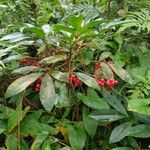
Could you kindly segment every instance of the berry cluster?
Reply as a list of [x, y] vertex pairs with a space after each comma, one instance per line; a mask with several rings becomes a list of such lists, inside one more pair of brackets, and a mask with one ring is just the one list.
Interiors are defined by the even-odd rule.
[[24, 65], [33, 66], [39, 66], [38, 61], [36, 60], [24, 58], [21, 60], [20, 61], [20, 65]]
[[70, 84], [74, 85], [76, 87], [80, 86], [81, 82], [77, 77], [76, 75], [72, 74], [69, 78], [69, 80]]
[[104, 86], [108, 88], [112, 88], [118, 85], [118, 81], [113, 79], [108, 79], [106, 80], [102, 78], [103, 79], [98, 80], [98, 85], [102, 87]]
[[41, 83], [44, 77], [42, 76], [37, 80], [34, 90], [36, 91], [34, 92], [39, 92], [40, 91]]

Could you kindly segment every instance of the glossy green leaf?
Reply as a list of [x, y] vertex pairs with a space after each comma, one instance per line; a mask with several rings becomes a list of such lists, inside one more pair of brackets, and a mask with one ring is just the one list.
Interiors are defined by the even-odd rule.
[[128, 102], [128, 110], [131, 111], [143, 114], [148, 115], [150, 115], [150, 105], [149, 107], [150, 103], [150, 98], [147, 98], [143, 99], [130, 99]]
[[150, 125], [148, 124], [139, 124], [141, 125], [137, 125], [133, 127], [130, 129], [130, 133], [129, 136], [141, 138], [149, 138], [150, 136]]
[[22, 111], [18, 106], [17, 109], [11, 113], [9, 118], [8, 121], [8, 131], [11, 132], [19, 123], [20, 125], [21, 120], [22, 121], [29, 109], [29, 107], [27, 107]]
[[109, 65], [116, 74], [123, 80], [131, 84], [133, 84], [133, 79], [132, 78], [127, 71], [122, 68], [116, 64], [109, 64]]
[[63, 82], [68, 82], [69, 77], [69, 73], [65, 72], [66, 73], [58, 71], [53, 71], [51, 75], [56, 79]]
[[18, 141], [16, 135], [17, 134], [11, 134], [10, 136], [9, 134], [6, 140], [6, 144], [7, 150], [18, 150]]
[[105, 78], [110, 79], [114, 79], [114, 74], [112, 70], [106, 63], [102, 62], [100, 63], [102, 71], [102, 72]]
[[118, 98], [114, 95], [112, 95], [104, 94], [104, 98], [107, 103], [114, 108], [119, 112], [127, 116], [127, 112], [124, 106], [119, 98]]
[[38, 69], [40, 67], [34, 66], [26, 66], [24, 67], [23, 67], [16, 69], [11, 73], [14, 74], [24, 74], [22, 75], [27, 74], [34, 71]]
[[129, 122], [125, 123], [124, 123], [114, 128], [111, 134], [109, 141], [111, 143], [115, 143], [120, 141], [124, 138], [129, 135], [130, 131], [131, 127], [132, 129], [132, 124]]
[[85, 137], [86, 139], [84, 128], [83, 130], [82, 126], [79, 126], [75, 129], [73, 126], [69, 125], [67, 126], [69, 137], [69, 141], [73, 150], [82, 150], [84, 146], [85, 142]]
[[47, 74], [44, 78], [44, 80], [42, 82], [40, 92], [40, 100], [44, 108], [49, 112], [51, 111], [54, 106], [54, 105], [56, 101], [56, 96], [54, 84], [51, 77]]
[[18, 94], [25, 90], [29, 85], [39, 78], [42, 74], [40, 73], [34, 73], [21, 77], [13, 82], [13, 83], [9, 85], [8, 89], [7, 89], [5, 97], [8, 98], [10, 97]]
[[125, 116], [121, 114], [120, 114], [115, 111], [111, 109], [106, 109], [102, 110], [96, 111], [90, 114], [89, 116], [94, 119], [100, 122], [105, 122], [103, 123], [107, 122], [111, 122], [125, 118]]
[[[100, 110], [103, 109], [109, 109], [109, 105], [103, 100], [105, 99], [99, 98], [98, 94], [97, 97], [92, 96], [94, 95], [87, 96], [81, 93], [77, 93], [77, 97], [81, 100], [82, 100], [83, 103], [88, 106], [92, 108]], [[95, 95], [95, 92], [94, 93]]]
[[98, 83], [97, 83], [96, 79], [86, 74], [78, 72], [74, 73], [76, 74], [78, 78], [86, 84], [86, 85], [95, 89], [99, 89]]
[[57, 55], [51, 56], [43, 59], [38, 63], [43, 64], [48, 64], [57, 63], [57, 62], [65, 60], [67, 57], [64, 53], [64, 56], [62, 53], [61, 55]]
[[31, 146], [31, 150], [40, 150], [40, 146], [44, 143], [45, 139], [47, 138], [49, 133], [47, 132], [43, 132], [39, 134], [35, 139]]
[[96, 121], [93, 119], [89, 117], [90, 111], [86, 108], [84, 108], [83, 111], [83, 121], [84, 127], [87, 133], [92, 137], [94, 137], [95, 134], [97, 129], [97, 125], [98, 125], [97, 121]]

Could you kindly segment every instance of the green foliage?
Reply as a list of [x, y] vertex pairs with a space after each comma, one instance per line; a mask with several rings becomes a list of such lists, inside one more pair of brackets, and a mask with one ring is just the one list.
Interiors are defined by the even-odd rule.
[[150, 62], [150, 47], [149, 42], [150, 20], [149, 1], [125, 0], [86, 0], [57, 0], [53, 1], [47, 0], [19, 0], [15, 1], [9, 0], [1, 0], [0, 5], [0, 95], [0, 149], [17, 150], [84, 150], [94, 150], [98, 149], [107, 150], [135, 150], [149, 149], [149, 144], [145, 141], [150, 139], [150, 67], [148, 66]]

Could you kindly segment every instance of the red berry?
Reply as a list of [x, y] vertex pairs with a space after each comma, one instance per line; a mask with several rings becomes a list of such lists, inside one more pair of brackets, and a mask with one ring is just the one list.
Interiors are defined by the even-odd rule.
[[118, 85], [118, 81], [116, 80], [114, 80], [114, 84], [115, 86]]
[[107, 86], [105, 87], [112, 88], [112, 84], [111, 80], [108, 79], [105, 83], [106, 85]]
[[39, 92], [40, 90], [41, 89], [36, 87], [35, 90], [35, 92]]
[[105, 82], [105, 79], [101, 78], [100, 81]]
[[95, 63], [95, 68], [98, 69], [100, 68], [100, 64], [99, 63]]
[[78, 87], [76, 86], [80, 86], [81, 82], [78, 78], [75, 82], [75, 86]]
[[104, 86], [104, 82], [100, 80], [98, 82], [99, 87], [100, 86]]
[[36, 88], [40, 88], [41, 84], [36, 84]]

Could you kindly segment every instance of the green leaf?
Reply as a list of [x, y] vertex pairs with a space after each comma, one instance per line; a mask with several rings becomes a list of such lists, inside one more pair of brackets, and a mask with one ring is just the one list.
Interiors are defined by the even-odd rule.
[[26, 107], [23, 112], [18, 106], [17, 109], [11, 113], [9, 118], [8, 121], [8, 131], [11, 132], [19, 123], [20, 125], [21, 120], [22, 121], [29, 109], [29, 107]]
[[109, 141], [111, 143], [115, 143], [120, 141], [124, 138], [129, 135], [130, 131], [131, 127], [132, 129], [132, 124], [129, 122], [125, 123], [124, 123], [114, 128], [111, 134]]
[[39, 134], [34, 141], [31, 146], [31, 150], [40, 150], [40, 147], [44, 142], [48, 136], [49, 133], [47, 132], [43, 132]]
[[127, 113], [127, 112], [124, 106], [121, 102], [121, 100], [114, 95], [112, 95], [104, 94], [105, 101], [111, 106], [114, 108], [119, 112], [127, 116], [128, 116]]
[[150, 125], [148, 124], [140, 124], [142, 125], [137, 125], [133, 127], [130, 129], [130, 133], [129, 136], [141, 138], [149, 138], [150, 136]]
[[21, 145], [20, 149], [23, 150], [30, 150], [29, 146], [24, 139], [21, 140], [21, 144], [20, 147]]
[[73, 150], [82, 150], [84, 146], [85, 142], [85, 138], [86, 138], [85, 132], [82, 126], [78, 126], [76, 129], [72, 126], [71, 125], [67, 125], [68, 132], [69, 136], [69, 141], [71, 145]]
[[26, 31], [30, 31], [36, 35], [37, 37], [42, 38], [46, 35], [45, 34], [43, 30], [37, 27], [31, 27], [29, 28], [25, 28]]
[[42, 59], [39, 63], [42, 64], [48, 64], [57, 63], [57, 62], [65, 60], [67, 57], [65, 54], [61, 54], [52, 56]]
[[9, 134], [6, 140], [6, 144], [7, 150], [17, 150], [18, 148], [18, 143], [16, 142], [18, 142], [17, 138], [15, 134], [11, 134], [10, 136]]
[[43, 106], [46, 110], [46, 111], [50, 112], [52, 109], [56, 101], [56, 96], [54, 84], [51, 77], [47, 74], [44, 78], [44, 80], [42, 82], [40, 92], [40, 100]]
[[102, 110], [96, 111], [89, 115], [90, 117], [98, 121], [104, 123], [102, 122], [106, 123], [104, 122], [108, 123], [106, 122], [111, 122], [125, 118], [125, 116], [118, 113], [114, 110], [110, 109], [106, 109]]
[[109, 64], [109, 65], [116, 74], [123, 80], [131, 84], [133, 84], [133, 79], [132, 78], [127, 71], [120, 67], [119, 65], [115, 64]]
[[77, 93], [77, 97], [81, 100], [82, 100], [83, 103], [88, 106], [92, 108], [101, 110], [102, 109], [109, 109], [109, 107], [106, 102], [102, 99], [98, 97], [96, 98], [87, 96], [81, 93]]
[[21, 77], [13, 82], [13, 83], [9, 85], [8, 89], [7, 89], [5, 97], [8, 98], [10, 97], [18, 94], [25, 90], [29, 85], [39, 78], [42, 74], [43, 73], [34, 73]]
[[[36, 113], [32, 113], [32, 114], [26, 116], [21, 123], [20, 128], [20, 133], [23, 135], [27, 136], [31, 136], [35, 138], [37, 136], [42, 132], [44, 132], [42, 131], [48, 132], [52, 135], [57, 133], [55, 128], [52, 127], [47, 124], [39, 122], [37, 117], [40, 117], [40, 113], [34, 114]], [[37, 115], [39, 114], [39, 116], [35, 116]]]
[[34, 71], [40, 67], [34, 66], [26, 66], [24, 67], [23, 67], [16, 69], [11, 73], [14, 74], [23, 74], [24, 75]]
[[75, 28], [76, 32], [77, 31], [81, 28], [81, 24], [82, 24], [84, 18], [82, 17], [84, 16], [79, 15], [81, 16], [69, 16], [69, 18], [67, 20], [68, 24]]
[[150, 103], [150, 98], [147, 98], [143, 99], [132, 99], [128, 101], [128, 110], [131, 111], [143, 114], [148, 115], [150, 115], [150, 105], [149, 107]]
[[16, 39], [24, 37], [24, 34], [19, 32], [15, 32], [17, 33], [13, 33], [5, 36], [0, 39], [0, 41], [5, 40], [9, 40]]
[[50, 144], [50, 140], [48, 139], [46, 140], [45, 140], [42, 146], [42, 149], [45, 150], [52, 150]]
[[114, 75], [112, 70], [106, 63], [102, 62], [100, 63], [101, 65], [102, 72], [105, 78], [110, 79], [114, 79]]
[[83, 121], [84, 127], [87, 133], [92, 137], [94, 137], [94, 136], [96, 132], [98, 123], [93, 119], [89, 117], [90, 112], [89, 112], [87, 108], [84, 108], [83, 111]]
[[66, 73], [64, 73], [59, 71], [53, 71], [51, 75], [56, 79], [62, 82], [68, 82], [69, 77], [69, 73], [64, 72]]
[[76, 74], [78, 78], [86, 84], [86, 85], [95, 89], [99, 89], [98, 83], [97, 83], [96, 79], [86, 74], [78, 72], [74, 73]]

